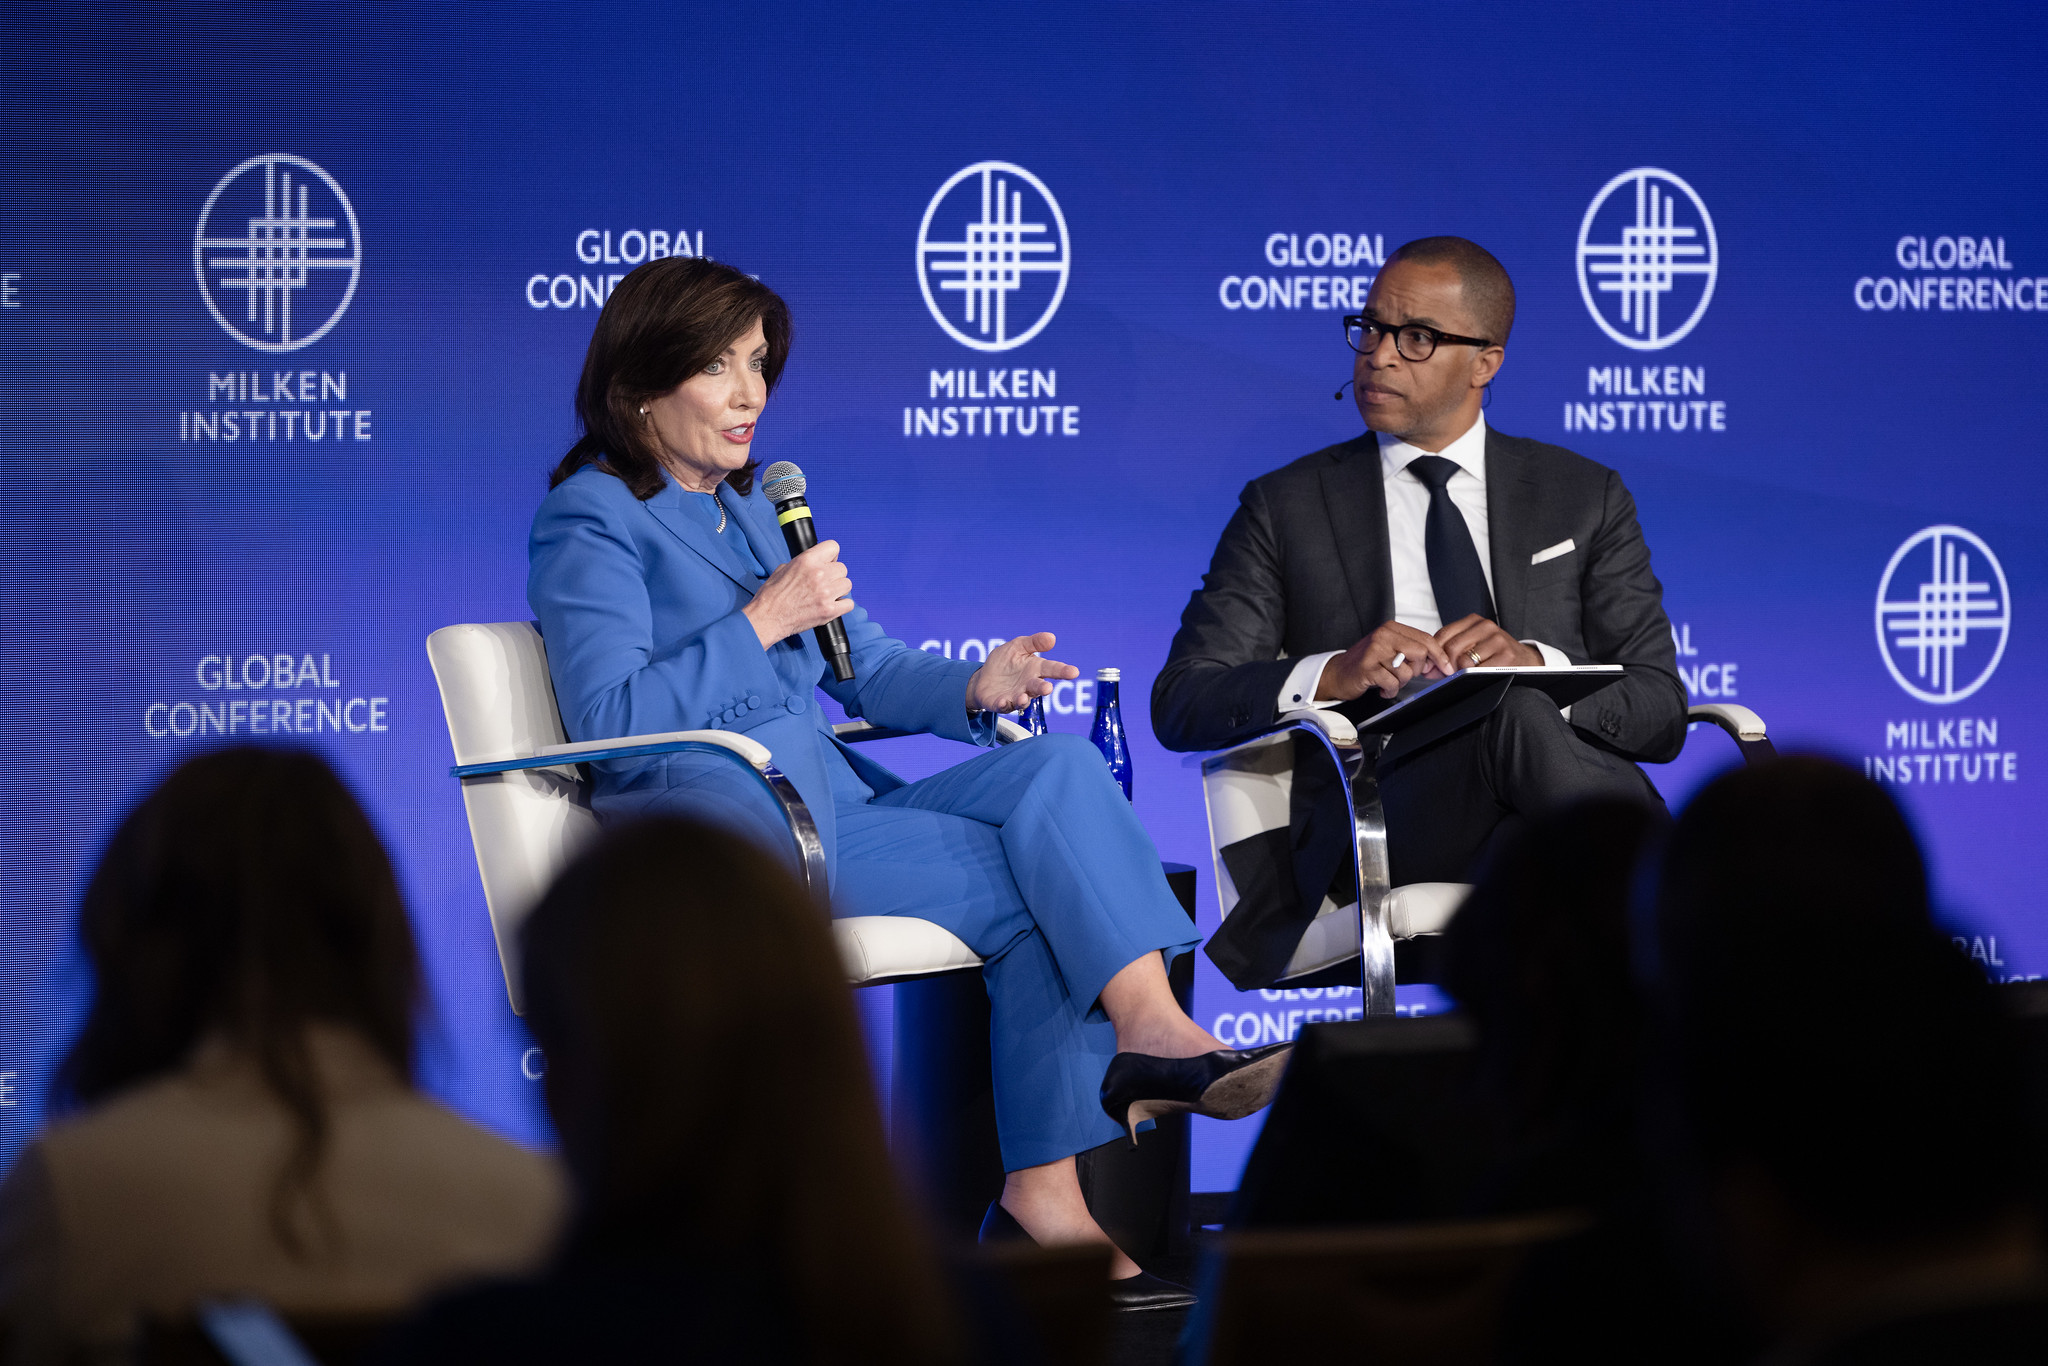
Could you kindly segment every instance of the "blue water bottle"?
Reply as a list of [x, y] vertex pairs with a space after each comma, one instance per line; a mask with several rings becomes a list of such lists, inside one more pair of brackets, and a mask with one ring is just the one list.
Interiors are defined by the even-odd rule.
[[1046, 717], [1044, 697], [1036, 697], [1018, 714], [1017, 721], [1026, 731], [1035, 736], [1047, 734], [1049, 729]]
[[1104, 668], [1096, 672], [1096, 702], [1090, 739], [1103, 754], [1112, 776], [1119, 783], [1128, 801], [1132, 793], [1132, 767], [1119, 705], [1120, 669]]

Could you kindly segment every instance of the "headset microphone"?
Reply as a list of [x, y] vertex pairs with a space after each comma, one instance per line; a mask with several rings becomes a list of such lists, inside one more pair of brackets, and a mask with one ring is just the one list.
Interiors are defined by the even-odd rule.
[[[815, 546], [818, 540], [812, 516], [805, 497], [808, 482], [800, 469], [792, 462], [778, 461], [763, 471], [763, 490], [774, 508], [790, 554], [794, 557]], [[830, 663], [836, 680], [844, 683], [855, 677], [847, 633], [842, 621], [835, 619], [815, 628], [815, 635], [821, 650]]]
[[1337, 389], [1333, 395], [1333, 399], [1341, 401], [1344, 393], [1344, 389], [1351, 387], [1355, 384], [1355, 380], [1347, 380]]

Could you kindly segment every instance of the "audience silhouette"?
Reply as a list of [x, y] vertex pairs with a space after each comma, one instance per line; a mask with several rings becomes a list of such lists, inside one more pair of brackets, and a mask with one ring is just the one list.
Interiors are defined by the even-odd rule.
[[1586, 1232], [1535, 1252], [1517, 1281], [1503, 1324], [1503, 1358], [1511, 1362], [1638, 1362], [1648, 1340], [1661, 1341], [1660, 1362], [1740, 1361], [1745, 1343], [1689, 1286], [1663, 1242], [1643, 1158], [1637, 1100], [1645, 1040], [1645, 1005], [1632, 973], [1628, 907], [1637, 861], [1669, 824], [1664, 813], [1633, 802], [1599, 801], [1573, 806], [1532, 822], [1499, 849], [1446, 933], [1445, 988], [1477, 1027], [1476, 1109], [1491, 1122], [1497, 1159], [1474, 1197], [1472, 1212], [1492, 1215], [1575, 1209], [1592, 1217]]
[[891, 1167], [858, 1025], [824, 914], [774, 860], [725, 833], [670, 818], [615, 829], [564, 873], [528, 921], [523, 946], [530, 1025], [546, 1057], [545, 1093], [575, 1190], [575, 1215], [551, 1268], [537, 1280], [480, 1286], [433, 1304], [394, 1348], [393, 1361], [499, 1363], [658, 1359], [904, 1363], [964, 1360], [967, 1329], [936, 1256]]
[[2032, 1146], [2017, 1033], [1995, 990], [1932, 918], [1926, 871], [1908, 823], [1883, 789], [1843, 766], [1819, 759], [1787, 759], [1717, 779], [1686, 808], [1662, 857], [1644, 948], [1656, 1006], [1658, 1145], [1670, 1163], [1672, 1233], [1776, 1344], [1773, 1362], [1814, 1364], [2038, 1361], [2048, 1334]]
[[83, 896], [77, 932], [94, 981], [88, 1012], [61, 1068], [53, 1123], [27, 1147], [0, 1190], [0, 1313], [13, 1321], [15, 1362], [124, 1357], [143, 1315], [178, 1316], [207, 1298], [257, 1296], [289, 1311], [394, 1312], [436, 1285], [533, 1264], [544, 1252], [562, 1214], [563, 1186], [550, 1161], [482, 1131], [412, 1089], [413, 1033], [420, 975], [405, 909], [385, 852], [364, 812], [321, 759], [294, 751], [233, 748], [186, 761], [126, 815], [103, 850]]
[[[614, 829], [567, 869], [526, 924], [523, 977], [570, 1190], [547, 1159], [488, 1135], [417, 1093], [411, 1081], [420, 973], [399, 888], [370, 822], [329, 767], [306, 753], [240, 747], [187, 761], [129, 811], [102, 851], [80, 904], [79, 933], [94, 992], [53, 1094], [56, 1116], [0, 1186], [0, 1300], [17, 1362], [123, 1358], [145, 1316], [179, 1316], [205, 1300], [253, 1295], [289, 1312], [393, 1313], [440, 1292], [384, 1345], [392, 1363], [696, 1358], [815, 1363], [937, 1363], [1025, 1360], [1031, 1340], [985, 1283], [943, 1265], [891, 1165], [860, 1034], [823, 912], [774, 860], [720, 831], [668, 818]], [[1537, 1248], [1521, 1267], [1501, 1322], [1501, 1360], [1857, 1366], [2035, 1361], [2048, 1334], [2038, 1087], [2048, 1074], [2007, 1002], [1936, 920], [1918, 844], [1886, 791], [1838, 763], [1791, 757], [1730, 773], [1705, 787], [1675, 822], [1635, 804], [1591, 802], [1538, 819], [1503, 845], [1446, 935], [1446, 982], [1477, 1043], [1441, 1051], [1486, 1167], [1458, 1214], [1582, 1213], [1585, 1231]]]

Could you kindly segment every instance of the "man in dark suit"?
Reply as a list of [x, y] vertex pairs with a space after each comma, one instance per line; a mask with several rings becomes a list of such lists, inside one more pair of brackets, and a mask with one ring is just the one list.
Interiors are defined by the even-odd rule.
[[1688, 707], [1670, 628], [1631, 497], [1616, 472], [1559, 447], [1490, 431], [1481, 415], [1484, 393], [1501, 366], [1515, 306], [1511, 280], [1493, 255], [1463, 238], [1434, 237], [1408, 243], [1390, 256], [1348, 332], [1355, 350], [1355, 401], [1370, 431], [1251, 481], [1224, 532], [1201, 590], [1193, 595], [1151, 696], [1154, 731], [1170, 750], [1223, 748], [1272, 725], [1284, 711], [1335, 702], [1357, 717], [1383, 706], [1410, 683], [1478, 665], [1622, 664], [1623, 678], [1562, 712], [1536, 689], [1513, 688], [1485, 719], [1406, 753], [1397, 741], [1381, 765], [1393, 882], [1462, 881], [1502, 824], [1582, 797], [1619, 796], [1656, 804], [1661, 799], [1633, 761], [1668, 762], [1682, 746]]

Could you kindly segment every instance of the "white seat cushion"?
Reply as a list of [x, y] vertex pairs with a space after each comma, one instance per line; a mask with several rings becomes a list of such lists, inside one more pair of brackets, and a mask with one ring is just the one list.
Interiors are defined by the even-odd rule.
[[[1356, 903], [1338, 908], [1327, 895], [1318, 913], [1305, 930], [1277, 985], [1319, 972], [1359, 956], [1360, 928]], [[1391, 889], [1382, 901], [1392, 939], [1403, 939], [1442, 932], [1472, 889], [1467, 883], [1417, 883]]]
[[1442, 882], [1424, 882], [1403, 885], [1389, 890], [1382, 903], [1387, 917], [1390, 935], [1397, 939], [1442, 932], [1473, 889], [1469, 884]]
[[956, 936], [933, 922], [902, 916], [859, 916], [833, 920], [832, 931], [850, 982], [853, 986], [980, 966], [981, 960]]

